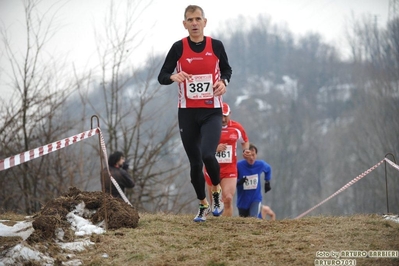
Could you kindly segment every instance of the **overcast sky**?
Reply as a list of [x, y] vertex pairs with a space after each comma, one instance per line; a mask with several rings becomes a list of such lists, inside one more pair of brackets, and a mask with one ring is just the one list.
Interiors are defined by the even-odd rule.
[[[240, 16], [254, 18], [260, 14], [271, 15], [272, 23], [285, 24], [295, 35], [302, 35], [310, 31], [320, 33], [327, 41], [340, 46], [344, 46], [344, 27], [353, 15], [358, 18], [365, 14], [373, 15], [381, 26], [387, 23], [389, 0], [260, 0], [232, 1], [198, 0], [194, 1], [174, 0], [153, 0], [151, 5], [142, 12], [140, 24], [146, 33], [146, 44], [136, 51], [137, 59], [139, 55], [144, 59], [146, 55], [153, 53], [166, 53], [173, 42], [187, 35], [187, 33], [182, 24], [184, 9], [189, 4], [197, 4], [204, 8], [208, 23], [204, 34], [211, 35], [221, 28], [226, 29], [237, 27], [235, 20]], [[74, 63], [77, 68], [87, 69], [87, 65], [94, 64], [97, 60], [94, 31], [103, 31], [104, 19], [109, 9], [110, 0], [61, 0], [65, 4], [58, 10], [57, 23], [61, 26], [53, 39], [52, 46], [47, 48], [49, 53], [55, 52], [67, 55], [69, 60]], [[0, 23], [7, 28], [9, 36], [16, 44], [24, 43], [24, 13], [22, 0], [0, 0]], [[4, 59], [4, 55], [0, 50], [0, 82], [4, 79], [4, 73], [7, 63]], [[57, 0], [42, 0], [40, 6], [43, 11]], [[0, 92], [4, 92], [4, 85], [0, 84]]]

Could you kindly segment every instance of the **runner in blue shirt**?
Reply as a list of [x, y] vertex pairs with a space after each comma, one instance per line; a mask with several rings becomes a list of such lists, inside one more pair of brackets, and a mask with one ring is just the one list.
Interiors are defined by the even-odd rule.
[[264, 178], [265, 182], [264, 189], [265, 193], [271, 189], [270, 185], [271, 175], [271, 166], [262, 160], [257, 160], [257, 148], [251, 143], [249, 148], [253, 155], [243, 160], [239, 161], [237, 164], [238, 175], [237, 182], [237, 205], [240, 217], [257, 217], [261, 211], [262, 202], [261, 179], [262, 172], [264, 174]]

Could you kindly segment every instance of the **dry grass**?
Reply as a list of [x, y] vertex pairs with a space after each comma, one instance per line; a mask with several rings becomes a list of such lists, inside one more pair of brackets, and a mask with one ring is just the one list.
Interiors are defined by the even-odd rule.
[[[356, 250], [360, 251], [381, 250], [399, 250], [399, 224], [392, 221], [384, 220], [380, 215], [358, 215], [343, 217], [306, 217], [296, 220], [281, 220], [273, 222], [249, 218], [208, 217], [207, 223], [194, 223], [190, 215], [142, 214], [138, 227], [134, 229], [120, 229], [113, 231], [109, 231], [103, 235], [95, 235], [91, 238], [96, 243], [96, 247], [76, 255], [87, 265], [206, 265], [210, 266], [235, 265], [314, 265], [317, 251], [335, 251]], [[356, 258], [357, 265], [399, 265], [399, 258]], [[107, 253], [107, 258], [102, 256]]]
[[5, 220], [1, 222], [4, 223], [2, 224], [9, 226], [13, 226], [17, 221], [21, 221], [25, 220], [26, 217], [22, 215], [10, 212], [5, 212], [7, 213], [1, 213], [0, 216], [0, 220]]

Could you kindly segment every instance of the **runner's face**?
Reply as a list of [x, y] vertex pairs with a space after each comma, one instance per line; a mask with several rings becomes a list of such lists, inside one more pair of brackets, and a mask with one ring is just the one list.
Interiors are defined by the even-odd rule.
[[257, 159], [257, 155], [256, 150], [252, 148], [251, 150], [250, 148], [251, 154], [251, 158], [252, 156], [253, 160], [256, 160]]
[[257, 154], [255, 150], [256, 149], [250, 149], [251, 153], [251, 156], [247, 159], [248, 163], [252, 165], [255, 161], [257, 158]]
[[223, 126], [227, 126], [228, 122], [229, 124], [230, 119], [230, 115], [226, 116], [223, 115], [222, 124]]
[[201, 11], [198, 9], [193, 12], [187, 12], [186, 14], [186, 18], [183, 22], [184, 26], [188, 31], [192, 41], [197, 42], [202, 41], [203, 39], [204, 33], [204, 29], [206, 25], [207, 20], [202, 15]]

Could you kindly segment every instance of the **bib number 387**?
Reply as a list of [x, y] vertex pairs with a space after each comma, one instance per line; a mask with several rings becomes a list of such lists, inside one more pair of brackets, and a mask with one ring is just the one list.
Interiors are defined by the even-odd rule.
[[213, 98], [213, 87], [212, 74], [205, 74], [201, 75], [193, 75], [190, 79], [186, 80], [187, 96], [190, 99], [204, 99]]

